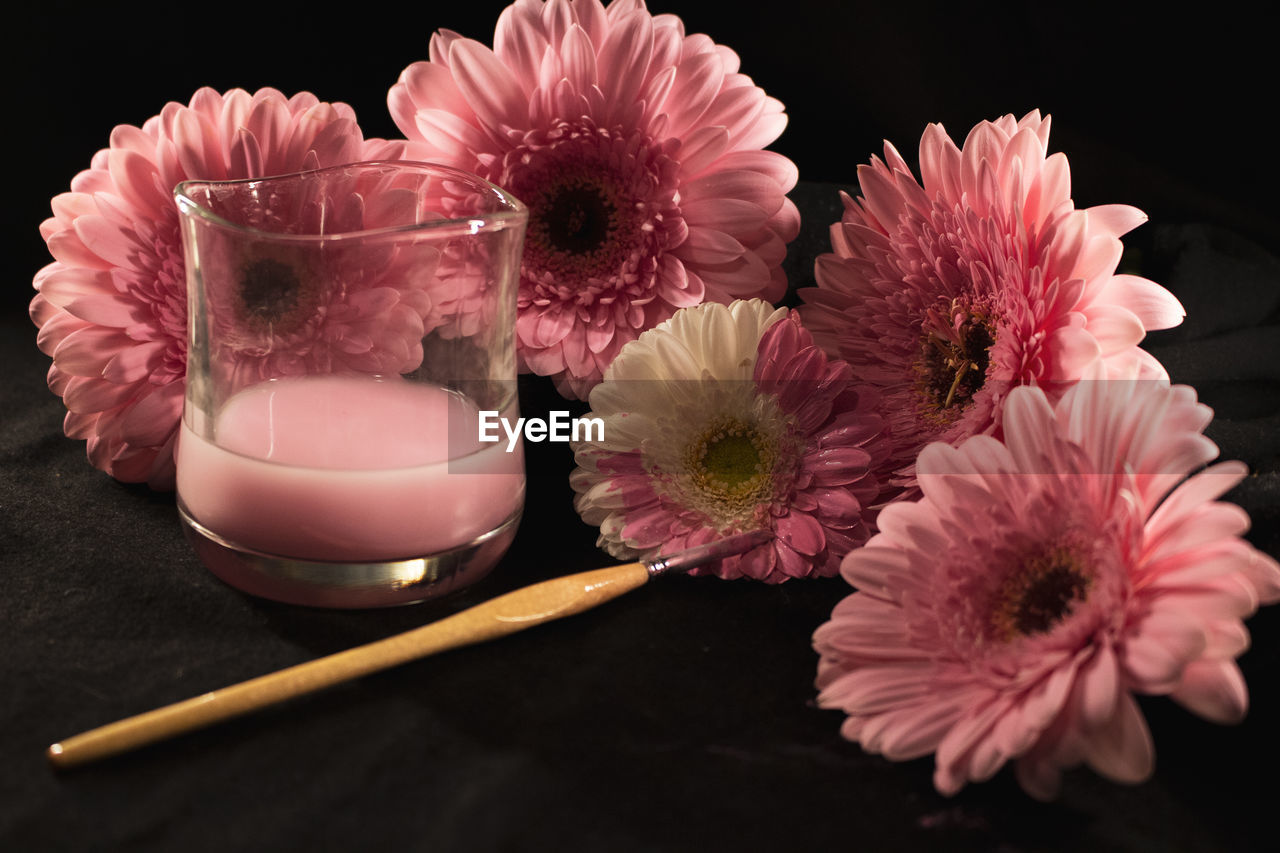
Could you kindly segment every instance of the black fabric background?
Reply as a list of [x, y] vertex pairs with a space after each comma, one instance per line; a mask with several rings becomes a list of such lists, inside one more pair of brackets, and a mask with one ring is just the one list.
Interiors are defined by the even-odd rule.
[[[82, 444], [61, 436], [62, 403], [44, 387], [47, 362], [25, 313], [32, 274], [49, 259], [35, 227], [117, 122], [138, 123], [201, 86], [273, 86], [353, 103], [368, 134], [394, 135], [382, 98], [401, 67], [424, 55], [429, 30], [445, 25], [489, 41], [500, 3], [382, 8], [331, 19], [290, 5], [114, 8], [45, 3], [12, 14], [5, 53], [14, 111], [5, 136], [13, 196], [3, 209], [6, 282], [0, 328], [0, 850], [123, 849], [719, 850], [735, 849], [1267, 850], [1280, 741], [1280, 615], [1265, 610], [1249, 623], [1255, 646], [1241, 658], [1254, 706], [1242, 726], [1214, 727], [1161, 698], [1142, 701], [1158, 749], [1155, 778], [1131, 789], [1074, 771], [1056, 804], [1032, 803], [1005, 772], [948, 800], [931, 789], [931, 759], [892, 765], [837, 737], [840, 715], [813, 707], [811, 632], [849, 590], [838, 579], [771, 586], [672, 577], [592, 612], [495, 643], [408, 665], [292, 704], [74, 772], [53, 773], [41, 755], [48, 743], [108, 721], [410, 628], [531, 581], [611, 563], [571, 507], [567, 448], [531, 444], [527, 513], [513, 549], [488, 580], [449, 600], [393, 610], [331, 613], [256, 601], [223, 586], [199, 565], [180, 534], [172, 497], [112, 481], [85, 463]], [[956, 136], [980, 119], [1038, 106], [1054, 114], [1053, 147], [1070, 156], [1078, 205], [1122, 201], [1146, 209], [1153, 221], [1127, 238], [1124, 266], [1169, 286], [1190, 312], [1182, 328], [1150, 336], [1149, 349], [1218, 412], [1208, 434], [1255, 472], [1229, 496], [1253, 516], [1252, 542], [1280, 557], [1280, 239], [1264, 106], [1255, 87], [1274, 81], [1258, 24], [1217, 3], [1211, 16], [1148, 18], [1114, 5], [1103, 18], [1079, 10], [841, 7], [800, 0], [764, 17], [695, 2], [653, 3], [741, 52], [745, 71], [788, 105], [793, 124], [776, 147], [796, 159], [805, 180], [794, 195], [806, 222], [786, 266], [793, 286], [806, 286], [839, 206], [835, 191], [888, 136], [910, 160], [925, 122], [942, 119]], [[520, 390], [527, 415], [564, 406], [546, 381], [525, 376]]]

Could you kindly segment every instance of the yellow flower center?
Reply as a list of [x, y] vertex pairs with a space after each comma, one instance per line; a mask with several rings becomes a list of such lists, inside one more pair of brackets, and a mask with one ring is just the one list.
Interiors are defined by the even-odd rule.
[[733, 418], [721, 417], [709, 423], [685, 449], [684, 467], [695, 489], [725, 516], [737, 515], [771, 499], [773, 492], [773, 472], [779, 449], [757, 425]]

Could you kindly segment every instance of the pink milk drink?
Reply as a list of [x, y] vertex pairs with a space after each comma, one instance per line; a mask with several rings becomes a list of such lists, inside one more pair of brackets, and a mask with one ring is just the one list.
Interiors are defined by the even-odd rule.
[[503, 190], [464, 172], [428, 164], [388, 162], [355, 164], [284, 176], [241, 181], [181, 183], [175, 192], [183, 221], [188, 283], [190, 334], [185, 408], [177, 450], [179, 516], [202, 561], [224, 581], [249, 593], [287, 602], [330, 607], [371, 607], [426, 600], [485, 576], [510, 545], [525, 501], [523, 451], [519, 442], [480, 441], [480, 412], [516, 420], [514, 327], [516, 284], [526, 210]]

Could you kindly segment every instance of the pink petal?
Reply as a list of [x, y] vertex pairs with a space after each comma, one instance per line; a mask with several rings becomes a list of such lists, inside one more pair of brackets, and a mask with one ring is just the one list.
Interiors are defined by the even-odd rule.
[[1101, 726], [1113, 717], [1121, 690], [1120, 672], [1114, 652], [1109, 644], [1104, 644], [1078, 672], [1078, 688], [1084, 725], [1089, 728]]
[[891, 760], [900, 761], [918, 758], [936, 750], [938, 745], [963, 712], [963, 700], [956, 699], [949, 702], [932, 701], [901, 709], [896, 714], [886, 715], [886, 724], [871, 743], [863, 742], [869, 750], [878, 752]]
[[866, 667], [852, 672], [829, 684], [824, 692], [823, 704], [828, 707], [836, 705], [851, 713], [866, 715], [918, 705], [930, 692], [930, 680], [927, 676], [933, 673], [933, 664], [926, 662], [915, 664], [898, 664], [882, 667]]
[[773, 141], [773, 138], [757, 138], [767, 119], [761, 120], [769, 99], [762, 89], [752, 86], [743, 86], [723, 90], [699, 119], [699, 125], [725, 127], [729, 135], [738, 144], [754, 149], [763, 147]]
[[73, 230], [65, 230], [54, 233], [46, 238], [47, 247], [55, 259], [66, 266], [100, 270], [111, 269], [111, 264], [88, 249]]
[[803, 464], [804, 470], [813, 475], [813, 482], [820, 486], [836, 486], [849, 484], [864, 476], [871, 461], [870, 453], [859, 448], [846, 447], [822, 448], [806, 454]]
[[1120, 655], [1122, 665], [1128, 677], [1146, 693], [1169, 693], [1176, 687], [1186, 666], [1203, 652], [1207, 644], [1207, 638], [1202, 624], [1190, 615], [1174, 612], [1169, 607], [1162, 607], [1149, 615], [1138, 625], [1136, 631], [1125, 639]]
[[1149, 331], [1175, 327], [1181, 323], [1186, 313], [1180, 302], [1167, 290], [1158, 284], [1137, 276], [1123, 274], [1113, 276], [1103, 293], [1106, 298], [1130, 310]]
[[156, 387], [136, 401], [124, 418], [122, 428], [130, 443], [148, 446], [162, 444], [177, 429], [183, 406], [183, 382], [174, 382], [167, 385]]
[[108, 381], [123, 384], [135, 382], [148, 376], [163, 364], [163, 357], [168, 348], [168, 343], [161, 340], [149, 342], [139, 342], [131, 346], [126, 346], [116, 353], [102, 368], [102, 377]]
[[762, 173], [774, 181], [782, 192], [788, 192], [796, 186], [799, 174], [795, 162], [773, 151], [737, 150], [725, 154], [717, 162], [718, 168], [725, 171], [737, 171], [741, 170]]
[[144, 156], [128, 150], [112, 149], [108, 161], [108, 167], [113, 180], [121, 195], [133, 206], [138, 208], [151, 218], [158, 218], [171, 208], [173, 203], [166, 191], [159, 188], [156, 181], [156, 166], [151, 160]]
[[1118, 782], [1134, 784], [1145, 781], [1154, 770], [1154, 746], [1144, 719], [1134, 699], [1129, 694], [1122, 694], [1114, 717], [1110, 724], [1087, 735], [1084, 740], [1086, 761], [1100, 774]]
[[1144, 324], [1133, 312], [1116, 305], [1100, 305], [1096, 304], [1083, 311], [1088, 321], [1087, 329], [1097, 342], [1103, 357], [1123, 352], [1137, 345], [1145, 336]]
[[911, 573], [911, 562], [906, 552], [892, 547], [885, 547], [874, 538], [868, 545], [850, 552], [843, 560], [841, 571], [847, 582], [861, 590], [887, 600], [896, 600], [901, 591], [902, 581], [907, 579]]
[[818, 555], [825, 547], [826, 542], [822, 526], [810, 515], [800, 512], [793, 511], [776, 520], [774, 528], [778, 537], [798, 553], [808, 556]]
[[859, 502], [848, 490], [839, 488], [817, 490], [818, 506], [818, 512], [823, 520], [832, 525], [848, 525], [856, 523], [861, 517], [863, 507]]
[[1148, 221], [1147, 215], [1136, 207], [1120, 204], [1109, 204], [1091, 207], [1086, 210], [1090, 231], [1094, 233], [1108, 233], [1116, 237], [1120, 237]]
[[1238, 723], [1244, 718], [1248, 707], [1248, 692], [1243, 676], [1232, 660], [1202, 660], [1193, 662], [1185, 669], [1181, 682], [1170, 696], [1189, 710], [1213, 722], [1225, 724]]
[[263, 149], [256, 138], [245, 127], [237, 131], [234, 142], [231, 147], [229, 156], [230, 172], [238, 178], [257, 177], [265, 176], [267, 172]]
[[[1047, 157], [1036, 181], [1028, 193], [1028, 223], [1040, 224], [1047, 220], [1058, 205], [1065, 201], [1069, 202], [1071, 196], [1070, 183], [1070, 169], [1066, 156], [1059, 151]], [[1030, 206], [1034, 200], [1035, 206]]]
[[724, 76], [723, 66], [718, 56], [712, 53], [698, 53], [687, 58], [677, 66], [677, 75], [667, 101], [672, 133], [677, 136], [690, 132], [722, 88]]
[[903, 199], [897, 188], [895, 181], [886, 174], [883, 167], [875, 168], [861, 164], [858, 168], [858, 178], [868, 209], [886, 232], [896, 227], [899, 217], [903, 212]]
[[218, 135], [210, 115], [198, 109], [188, 109], [176, 112], [172, 133], [173, 141], [180, 171], [186, 176], [203, 180], [223, 180], [227, 178], [225, 158], [220, 150]]
[[[504, 9], [499, 16], [494, 35], [494, 52], [496, 57], [511, 69], [524, 88], [525, 94], [531, 94], [533, 81], [537, 79], [538, 72], [548, 45], [545, 35], [539, 30], [536, 13], [531, 11], [529, 7], [514, 4]], [[428, 97], [431, 89], [430, 85], [413, 86], [416, 101], [422, 103], [419, 91]], [[439, 69], [452, 80], [446, 69], [431, 63], [414, 63], [416, 65]]]
[[53, 355], [59, 369], [71, 375], [100, 377], [104, 364], [119, 350], [130, 346], [132, 342], [117, 329], [90, 325], [71, 332], [59, 344]]
[[[1053, 434], [1056, 420], [1054, 411], [1043, 391], [1037, 388], [1015, 388], [1006, 399], [1003, 419], [1006, 445], [1017, 469], [1028, 473], [1050, 471], [1048, 453], [1045, 447], [1045, 437]], [[931, 463], [925, 469], [917, 468], [920, 473], [937, 471], [937, 466]]]
[[[654, 39], [652, 18], [641, 8], [619, 20], [615, 18], [597, 56], [598, 75], [607, 101], [614, 104], [626, 104], [636, 101], [650, 65]], [[616, 3], [609, 6], [610, 15], [614, 14]]]
[[501, 133], [507, 128], [518, 128], [528, 126], [528, 101], [518, 82], [490, 50], [478, 42], [468, 39], [458, 39], [449, 46], [449, 59], [457, 86], [475, 110], [477, 118], [494, 132]]
[[1048, 354], [1047, 377], [1059, 380], [1069, 380], [1077, 378], [1082, 375], [1088, 365], [1100, 358], [1102, 353], [1097, 340], [1089, 332], [1079, 328], [1069, 327], [1057, 330], [1050, 335], [1046, 343]]
[[922, 135], [919, 151], [919, 157], [923, 187], [931, 198], [940, 194], [945, 198], [960, 199], [962, 192], [959, 179], [961, 151], [950, 138], [940, 124], [930, 124]]
[[937, 441], [925, 447], [920, 453], [917, 463], [917, 473], [921, 478], [948, 474], [977, 475], [993, 475], [1020, 470], [1007, 447], [989, 436], [980, 435], [969, 438], [958, 448]]
[[570, 26], [561, 43], [559, 54], [564, 76], [577, 91], [584, 92], [597, 83], [596, 53], [590, 38], [583, 29], [575, 23]]
[[730, 198], [717, 200], [695, 200], [682, 205], [682, 212], [691, 229], [697, 226], [709, 226], [733, 235], [748, 235], [756, 231], [766, 223], [770, 214], [752, 202]]
[[674, 251], [677, 257], [689, 264], [697, 265], [727, 263], [741, 256], [745, 251], [743, 245], [729, 234], [717, 229], [705, 227], [697, 227], [690, 225], [687, 239]]
[[63, 398], [64, 402], [69, 410], [78, 414], [89, 414], [115, 408], [129, 402], [133, 396], [133, 386], [121, 385], [91, 377], [73, 377], [68, 382]]
[[968, 759], [970, 753], [984, 738], [988, 737], [993, 726], [1007, 710], [1006, 704], [999, 697], [983, 697], [975, 696], [968, 704], [967, 712], [952, 727], [940, 743], [936, 752], [935, 787], [945, 795], [953, 794], [969, 778]]
[[683, 203], [694, 201], [734, 198], [751, 202], [767, 211], [776, 211], [780, 206], [783, 195], [779, 185], [766, 175], [752, 171], [737, 169], [711, 172], [684, 185], [681, 195]]
[[62, 310], [52, 307], [38, 295], [32, 302], [32, 317], [42, 324], [35, 340], [41, 352], [51, 356], [69, 335], [90, 325]]
[[1119, 239], [1108, 235], [1102, 236], [1091, 236], [1086, 239], [1080, 256], [1072, 276], [1083, 278], [1087, 281], [1084, 296], [1086, 300], [1096, 299], [1100, 290], [1107, 285], [1115, 271], [1123, 252], [1123, 245]]
[[1183, 524], [1173, 527], [1150, 532], [1149, 541], [1151, 559], [1160, 559], [1166, 556], [1189, 551], [1200, 546], [1242, 535], [1249, 529], [1250, 519], [1244, 510], [1234, 504], [1220, 502], [1203, 505], [1195, 514], [1189, 514]]
[[[717, 160], [728, 148], [730, 140], [728, 133], [724, 127], [710, 126], [699, 128], [688, 135], [682, 140], [678, 155], [685, 174], [691, 177], [696, 176]], [[687, 216], [687, 203], [681, 207]]]
[[469, 155], [473, 152], [485, 150], [488, 146], [488, 142], [480, 130], [452, 113], [434, 109], [420, 109], [414, 114], [415, 129], [424, 141], [456, 158], [461, 158]]

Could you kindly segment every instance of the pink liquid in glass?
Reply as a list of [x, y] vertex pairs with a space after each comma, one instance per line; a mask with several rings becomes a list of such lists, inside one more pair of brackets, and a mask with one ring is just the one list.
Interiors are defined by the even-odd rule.
[[[214, 426], [216, 444], [192, 431], [184, 419], [177, 450], [177, 490], [187, 512], [201, 525], [234, 545], [278, 556], [324, 561], [371, 562], [427, 556], [462, 546], [497, 528], [521, 507], [525, 496], [522, 447], [506, 453], [506, 441], [482, 444], [478, 439], [476, 407], [459, 394], [398, 379], [380, 380], [365, 377], [321, 376], [269, 381], [236, 394], [221, 410]], [[514, 407], [502, 416], [516, 418]]]

